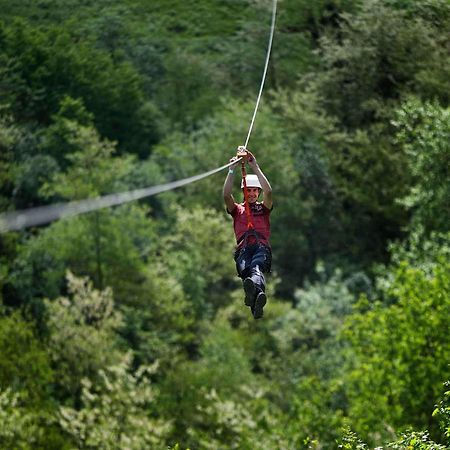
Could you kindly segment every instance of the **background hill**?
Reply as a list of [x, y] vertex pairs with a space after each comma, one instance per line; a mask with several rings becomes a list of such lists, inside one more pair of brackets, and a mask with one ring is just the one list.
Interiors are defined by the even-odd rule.
[[[249, 145], [275, 190], [272, 223], [273, 272], [269, 277], [269, 300], [263, 321], [254, 321], [243, 302], [243, 291], [233, 263], [234, 235], [221, 195], [224, 173], [146, 200], [0, 236], [0, 447], [10, 449], [121, 448], [266, 449], [448, 448], [450, 427], [448, 397], [443, 384], [449, 379], [450, 239], [449, 175], [450, 7], [447, 0], [284, 0], [279, 2], [273, 51], [263, 98]], [[0, 2], [0, 211], [8, 211], [139, 188], [187, 177], [225, 164], [246, 139], [266, 55], [272, 3], [267, 0], [47, 1]]]

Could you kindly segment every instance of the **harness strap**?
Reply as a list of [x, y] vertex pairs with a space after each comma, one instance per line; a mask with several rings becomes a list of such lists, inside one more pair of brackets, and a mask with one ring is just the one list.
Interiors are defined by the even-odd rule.
[[239, 246], [243, 241], [244, 243], [243, 247], [247, 246], [247, 241], [249, 237], [249, 236], [253, 235], [256, 238], [257, 244], [260, 244], [260, 238], [261, 238], [265, 237], [262, 234], [257, 231], [253, 229], [248, 229], [247, 231], [243, 233], [237, 241], [237, 245]]
[[242, 173], [243, 184], [244, 198], [244, 202], [247, 219], [247, 229], [250, 230], [254, 228], [254, 226], [252, 222], [252, 217], [248, 200], [248, 193], [246, 180], [245, 159], [245, 157], [242, 161], [241, 169]]

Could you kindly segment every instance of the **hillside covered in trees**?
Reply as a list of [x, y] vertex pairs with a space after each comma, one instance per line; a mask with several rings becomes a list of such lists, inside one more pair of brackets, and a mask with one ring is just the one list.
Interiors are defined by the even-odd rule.
[[[264, 93], [248, 147], [255, 155], [273, 187], [274, 208], [271, 217], [273, 259], [264, 318], [255, 322], [243, 302], [242, 282], [236, 275], [233, 258], [235, 242], [230, 215], [226, 214], [221, 191], [226, 172], [154, 197], [0, 235], [0, 448], [9, 450], [128, 449], [237, 449], [241, 450], [346, 449], [450, 449], [450, 5], [449, 0], [280, 0], [272, 53]], [[260, 82], [266, 53], [272, 4], [271, 0], [0, 0], [0, 213], [126, 191], [182, 179], [226, 164], [246, 138]], [[239, 180], [236, 176], [235, 197], [239, 197]]]

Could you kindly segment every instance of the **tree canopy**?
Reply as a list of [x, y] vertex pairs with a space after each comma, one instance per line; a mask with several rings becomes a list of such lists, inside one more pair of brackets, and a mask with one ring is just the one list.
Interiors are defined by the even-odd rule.
[[[402, 449], [433, 450], [450, 448], [449, 358], [450, 268], [450, 96], [450, 3], [446, 0], [285, 0], [279, 2], [274, 42], [263, 96], [248, 146], [273, 187], [274, 208], [271, 217], [272, 272], [269, 276], [264, 320], [254, 321], [243, 304], [244, 294], [232, 260], [235, 244], [231, 220], [222, 201], [223, 173], [153, 197], [0, 235], [0, 447], [7, 449], [262, 449]], [[128, 191], [182, 179], [226, 164], [246, 137], [254, 109], [266, 53], [272, 3], [268, 0], [218, 0], [30, 1], [0, 1], [0, 213]], [[235, 176], [234, 195], [240, 202], [239, 177]]]

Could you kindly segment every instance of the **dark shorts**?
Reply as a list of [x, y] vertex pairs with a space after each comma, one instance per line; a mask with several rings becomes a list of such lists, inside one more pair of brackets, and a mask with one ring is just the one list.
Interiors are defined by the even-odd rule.
[[271, 248], [262, 244], [252, 244], [236, 250], [234, 257], [236, 263], [236, 267], [239, 277], [244, 278], [248, 276], [252, 267], [258, 266], [262, 272], [270, 272], [272, 259]]

